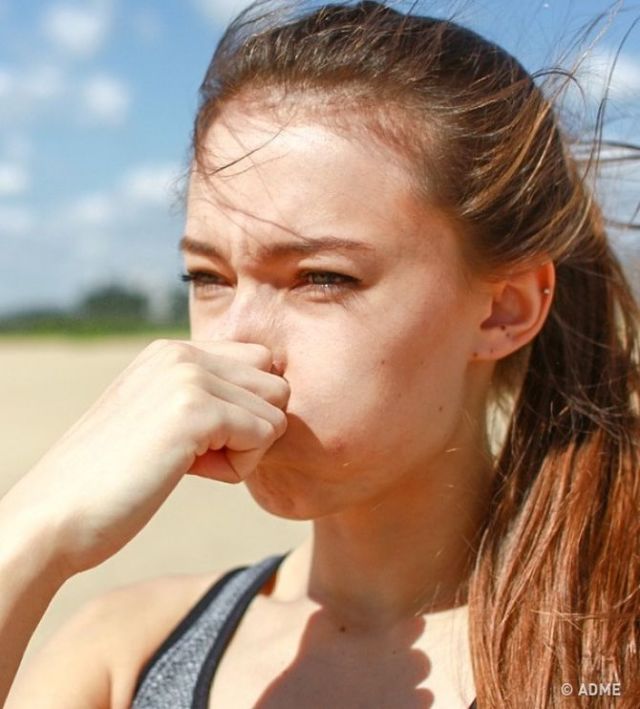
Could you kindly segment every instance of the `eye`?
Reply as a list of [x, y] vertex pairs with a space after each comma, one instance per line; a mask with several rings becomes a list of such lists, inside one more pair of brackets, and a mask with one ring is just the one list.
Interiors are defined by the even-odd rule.
[[195, 271], [190, 271], [182, 274], [180, 278], [184, 282], [193, 284], [194, 290], [198, 292], [211, 292], [226, 284], [223, 277], [214, 273]]
[[301, 274], [301, 279], [306, 282], [302, 284], [320, 292], [336, 291], [354, 287], [359, 281], [354, 277], [334, 272], [322, 271], [309, 271]]
[[[348, 291], [353, 289], [360, 283], [359, 279], [340, 273], [325, 271], [306, 271], [299, 275], [297, 288], [312, 292], [325, 298], [346, 295]], [[214, 294], [229, 285], [224, 277], [212, 272], [190, 271], [181, 275], [181, 281], [193, 284], [194, 291], [199, 295]]]

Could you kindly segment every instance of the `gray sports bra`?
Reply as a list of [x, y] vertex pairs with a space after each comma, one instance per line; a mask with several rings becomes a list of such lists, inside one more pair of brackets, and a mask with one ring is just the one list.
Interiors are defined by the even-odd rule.
[[[215, 583], [179, 623], [142, 669], [136, 686], [132, 709], [207, 709], [210, 689], [216, 669], [224, 652], [226, 645], [241, 619], [250, 602], [276, 571], [287, 554], [270, 556], [253, 565], [232, 569]], [[476, 709], [475, 700], [469, 709]]]

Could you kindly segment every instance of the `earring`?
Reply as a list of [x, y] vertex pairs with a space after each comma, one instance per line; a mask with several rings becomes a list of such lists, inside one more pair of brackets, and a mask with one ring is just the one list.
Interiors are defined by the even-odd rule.
[[551, 292], [550, 288], [544, 288], [542, 291], [543, 294], [547, 295], [551, 293]]

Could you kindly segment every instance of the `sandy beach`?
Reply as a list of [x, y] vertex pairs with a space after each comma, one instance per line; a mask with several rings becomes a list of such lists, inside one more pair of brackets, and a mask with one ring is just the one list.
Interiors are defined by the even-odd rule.
[[[167, 573], [196, 573], [248, 564], [268, 555], [293, 548], [309, 533], [309, 523], [289, 521], [273, 517], [261, 510], [242, 486], [217, 483], [187, 475], [152, 520], [135, 539], [116, 555], [98, 567], [70, 579], [56, 597], [36, 632], [27, 651], [27, 658], [71, 615], [88, 600], [111, 588]], [[153, 338], [137, 337], [85, 341], [42, 339], [0, 339], [0, 422], [3, 431], [0, 453], [0, 494], [29, 469], [43, 454], [86, 410], [113, 380]]]

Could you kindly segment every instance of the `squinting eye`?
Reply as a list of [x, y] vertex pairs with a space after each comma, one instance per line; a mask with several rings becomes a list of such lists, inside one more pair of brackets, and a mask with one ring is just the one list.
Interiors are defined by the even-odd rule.
[[302, 274], [302, 278], [307, 281], [306, 285], [316, 289], [325, 291], [335, 289], [340, 289], [352, 287], [358, 283], [358, 279], [353, 277], [333, 272], [306, 272]]
[[215, 288], [224, 284], [224, 279], [216, 274], [195, 271], [193, 272], [188, 272], [181, 275], [181, 279], [183, 282], [192, 283], [195, 290], [199, 290]]
[[[347, 295], [348, 290], [352, 290], [361, 282], [357, 278], [339, 273], [322, 271], [309, 271], [301, 273], [298, 277], [299, 281], [297, 287], [305, 291], [311, 291], [324, 297]], [[192, 283], [195, 291], [202, 296], [206, 294], [215, 295], [229, 283], [217, 273], [194, 271], [181, 274], [182, 282]]]

